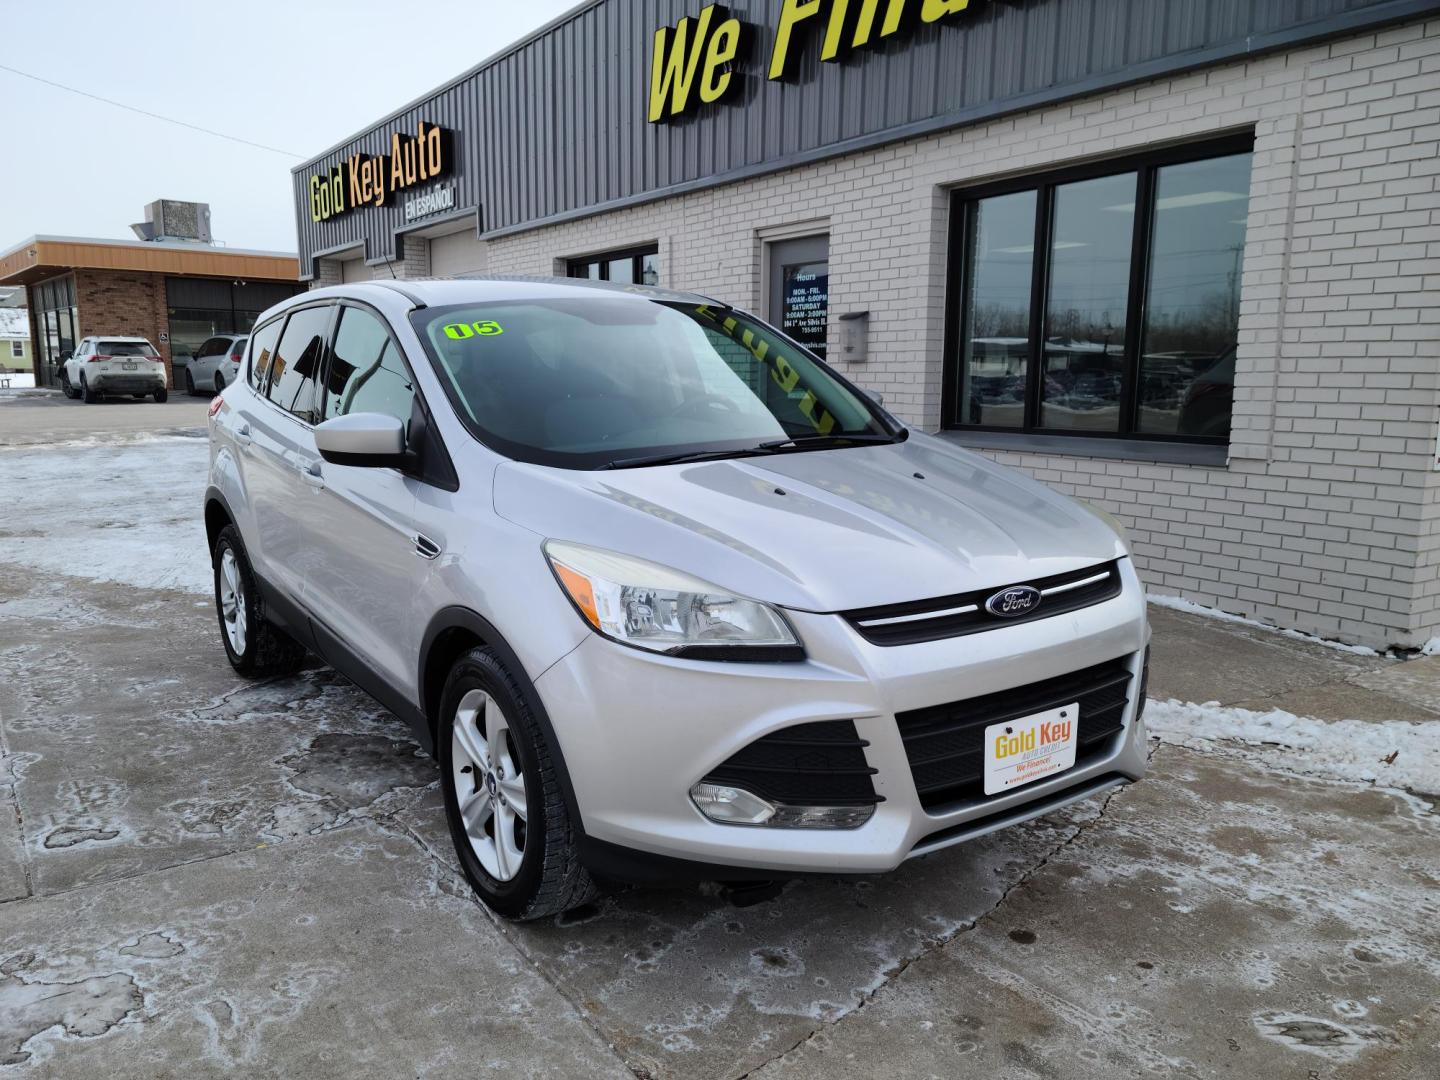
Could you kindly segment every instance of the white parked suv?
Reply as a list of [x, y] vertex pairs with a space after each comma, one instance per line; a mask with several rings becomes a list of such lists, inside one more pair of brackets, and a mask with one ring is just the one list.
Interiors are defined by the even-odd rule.
[[158, 351], [146, 339], [126, 337], [87, 337], [79, 343], [74, 353], [65, 359], [60, 374], [62, 389], [69, 399], [80, 397], [87, 403], [99, 402], [106, 395], [128, 395], [136, 398], [153, 397], [157, 403], [163, 403], [168, 398], [166, 366]]
[[185, 382], [186, 392], [191, 395], [206, 391], [220, 392], [228, 385], [236, 380], [248, 339], [247, 335], [219, 335], [206, 340], [196, 352], [186, 369]]
[[223, 646], [238, 672], [265, 676], [293, 669], [311, 649], [403, 718], [438, 761], [448, 823], [464, 873], [486, 903], [508, 918], [534, 918], [584, 903], [602, 879], [776, 879], [799, 873], [876, 873], [1144, 776], [1143, 708], [1149, 635], [1143, 590], [1115, 521], [946, 440], [911, 430], [796, 343], [743, 311], [703, 296], [579, 281], [458, 281], [359, 283], [314, 291], [270, 309], [252, 332], [242, 377], [211, 403], [211, 469], [204, 508]]

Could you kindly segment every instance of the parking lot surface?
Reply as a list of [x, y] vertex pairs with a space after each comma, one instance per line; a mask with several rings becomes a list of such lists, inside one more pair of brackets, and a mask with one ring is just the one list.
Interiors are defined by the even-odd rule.
[[[622, 891], [551, 923], [500, 924], [476, 904], [455, 867], [431, 763], [410, 741], [405, 726], [318, 662], [296, 676], [248, 684], [229, 671], [219, 644], [199, 515], [206, 451], [203, 439], [143, 433], [203, 426], [203, 401], [103, 407], [0, 403], [0, 897], [0, 1076], [367, 1077], [490, 1075], [606, 1077], [1239, 1077], [1433, 1080], [1440, 1055], [1440, 819], [1434, 811], [1440, 664], [1348, 653], [1236, 624], [1155, 608], [1153, 777], [1144, 783], [870, 879], [807, 880], [748, 907], [715, 887]], [[129, 409], [168, 410], [163, 421], [118, 418]]]

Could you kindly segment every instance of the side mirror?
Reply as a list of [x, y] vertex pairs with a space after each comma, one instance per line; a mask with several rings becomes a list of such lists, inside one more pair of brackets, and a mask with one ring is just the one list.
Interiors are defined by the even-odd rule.
[[73, 357], [73, 352], [65, 351], [60, 354], [59, 358], [61, 362], [67, 361]]
[[326, 462], [337, 465], [367, 468], [401, 468], [409, 462], [409, 456], [406, 452], [404, 425], [397, 418], [377, 413], [356, 413], [325, 421], [314, 429], [315, 442], [320, 455]]

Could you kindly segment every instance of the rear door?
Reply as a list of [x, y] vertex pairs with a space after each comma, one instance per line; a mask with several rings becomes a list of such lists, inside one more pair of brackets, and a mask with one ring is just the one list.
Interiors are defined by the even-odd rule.
[[306, 573], [307, 546], [303, 519], [311, 504], [312, 486], [319, 481], [314, 469], [318, 458], [312, 433], [317, 414], [317, 377], [323, 363], [334, 306], [327, 303], [292, 310], [266, 370], [257, 372], [257, 391], [265, 400], [256, 403], [245, 423], [248, 445], [246, 470], [247, 496], [254, 511], [257, 533], [250, 557], [266, 580], [294, 600], [302, 598]]
[[[358, 468], [320, 462], [324, 485], [316, 489], [307, 519], [316, 549], [326, 553], [309, 567], [306, 597], [315, 620], [390, 686], [416, 701], [416, 666], [422, 629], [414, 618], [413, 601], [431, 564], [417, 552], [416, 491], [420, 481], [394, 469]], [[364, 412], [385, 414], [401, 420], [409, 432], [417, 397], [413, 377], [381, 314], [367, 307], [346, 302], [341, 304], [325, 382], [323, 419]], [[326, 657], [344, 670], [344, 657]]]
[[190, 374], [196, 385], [201, 387], [209, 385], [219, 360], [225, 353], [230, 339], [223, 337], [213, 337], [206, 340], [195, 353], [189, 367]]

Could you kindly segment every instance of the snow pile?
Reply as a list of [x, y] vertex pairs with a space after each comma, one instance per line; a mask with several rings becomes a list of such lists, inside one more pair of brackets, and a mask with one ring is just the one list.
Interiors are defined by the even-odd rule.
[[157, 437], [145, 442], [110, 440], [110, 445], [92, 447], [16, 449], [0, 453], [0, 508], [0, 562], [30, 570], [129, 585], [142, 589], [177, 589], [208, 596], [213, 587], [203, 519], [203, 500], [208, 468], [208, 441], [200, 438]]
[[[1162, 595], [1148, 595], [1148, 602], [1155, 606], [1255, 628], [1293, 639], [1357, 655], [1374, 657], [1380, 655], [1377, 651], [1367, 646], [1353, 645], [1321, 638], [1292, 629], [1280, 627], [1206, 606], [1178, 597]], [[1430, 643], [1440, 649], [1440, 638]]]
[[32, 373], [8, 371], [10, 372], [0, 372], [0, 380], [9, 385], [0, 390], [0, 401], [13, 399], [12, 395], [5, 393], [5, 391], [27, 390], [34, 389], [34, 377]]
[[1350, 720], [1331, 722], [1297, 716], [1279, 709], [1261, 712], [1209, 703], [1199, 705], [1173, 700], [1148, 703], [1144, 721], [1163, 740], [1195, 749], [1214, 750], [1216, 743], [1241, 743], [1258, 748], [1244, 753], [1248, 759], [1293, 772], [1339, 780], [1367, 782], [1420, 794], [1440, 796], [1440, 722], [1369, 722]]

